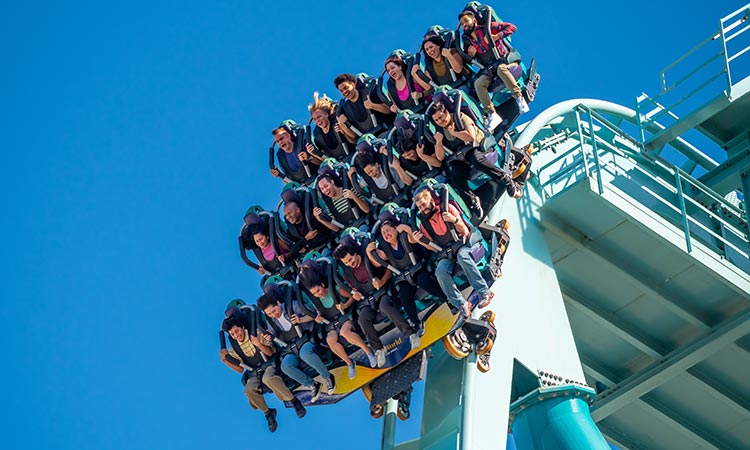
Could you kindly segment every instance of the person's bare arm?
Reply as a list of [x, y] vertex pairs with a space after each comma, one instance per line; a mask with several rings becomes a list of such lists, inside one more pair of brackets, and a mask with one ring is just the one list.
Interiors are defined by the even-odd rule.
[[220, 357], [221, 361], [231, 369], [239, 373], [243, 373], [243, 368], [230, 362], [225, 358], [230, 355], [229, 351], [226, 349], [221, 349], [220, 352]]

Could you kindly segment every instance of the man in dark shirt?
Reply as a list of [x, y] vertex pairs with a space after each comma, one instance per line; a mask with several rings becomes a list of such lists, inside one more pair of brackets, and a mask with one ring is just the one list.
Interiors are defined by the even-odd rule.
[[[385, 104], [372, 101], [368, 96], [365, 87], [357, 88], [357, 80], [355, 76], [349, 73], [345, 73], [338, 76], [334, 79], [334, 84], [341, 94], [343, 98], [338, 114], [338, 121], [341, 130], [349, 142], [356, 143], [359, 136], [372, 131], [377, 126], [373, 121], [373, 117], [377, 118], [377, 113], [387, 116], [391, 116], [392, 112]], [[356, 131], [346, 124], [348, 122], [357, 129]]]
[[287, 255], [279, 256], [285, 261], [294, 259], [300, 254], [316, 249], [326, 244], [330, 237], [330, 233], [329, 229], [319, 222], [312, 214], [308, 221], [305, 216], [304, 201], [300, 194], [292, 189], [289, 189], [282, 192], [281, 196], [284, 202], [283, 211], [284, 219], [287, 226], [287, 238], [292, 242]]

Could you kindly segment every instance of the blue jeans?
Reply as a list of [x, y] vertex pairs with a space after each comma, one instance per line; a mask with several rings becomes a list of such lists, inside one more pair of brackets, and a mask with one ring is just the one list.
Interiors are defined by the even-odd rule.
[[457, 250], [456, 261], [445, 258], [440, 260], [437, 265], [436, 272], [436, 277], [449, 303], [456, 307], [461, 307], [466, 302], [453, 279], [452, 275], [456, 262], [461, 267], [469, 283], [475, 290], [481, 299], [489, 289], [478, 268], [471, 255], [470, 246], [466, 245]]
[[313, 343], [307, 342], [300, 348], [299, 357], [293, 353], [288, 354], [282, 359], [281, 366], [281, 370], [288, 376], [304, 386], [312, 386], [314, 380], [298, 367], [300, 358], [317, 372], [325, 379], [329, 378], [330, 374], [322, 361], [314, 351]]

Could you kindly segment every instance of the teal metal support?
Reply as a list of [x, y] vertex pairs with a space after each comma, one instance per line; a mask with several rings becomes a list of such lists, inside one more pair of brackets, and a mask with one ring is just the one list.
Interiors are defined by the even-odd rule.
[[598, 155], [598, 149], [596, 141], [596, 135], [594, 131], [593, 120], [591, 112], [589, 110], [588, 118], [589, 130], [591, 138], [593, 151], [595, 168], [596, 168], [598, 192], [600, 195], [604, 192], [602, 180], [601, 168]]
[[390, 398], [386, 403], [385, 408], [385, 412], [383, 422], [383, 427], [381, 447], [382, 450], [390, 450], [394, 448], [395, 442], [395, 431], [397, 414], [398, 402]]
[[511, 406], [512, 431], [516, 446], [520, 449], [529, 450], [607, 450], [611, 448], [604, 438], [591, 417], [590, 406], [595, 396], [595, 390], [586, 387], [575, 385], [566, 385], [552, 388], [538, 388], [515, 402]]
[[[746, 172], [740, 173], [740, 180], [743, 197], [743, 203], [745, 215], [746, 218], [750, 218], [750, 173]], [[750, 245], [747, 247], [750, 248]]]
[[724, 61], [724, 70], [726, 74], [727, 88], [727, 94], [731, 100], [732, 92], [732, 83], [729, 59], [727, 51], [727, 45], [724, 26], [724, 22], [720, 20], [720, 32], [722, 47], [722, 54]]
[[577, 107], [575, 110], [576, 121], [578, 134], [579, 135], [580, 149], [582, 156], [583, 160], [584, 172], [586, 176], [589, 176], [588, 160], [586, 154], [584, 147], [584, 136], [581, 124], [581, 119], [580, 112]]
[[687, 213], [686, 212], [685, 201], [682, 188], [682, 178], [679, 171], [676, 171], [675, 174], [678, 199], [680, 207], [682, 220], [686, 243], [686, 249], [688, 253], [692, 253], [692, 247], [689, 226]]
[[460, 436], [460, 445], [459, 449], [466, 450], [474, 448], [472, 445], [471, 433], [464, 432], [469, 429], [473, 421], [473, 411], [474, 409], [472, 400], [474, 389], [474, 378], [476, 370], [476, 366], [477, 356], [473, 347], [471, 354], [464, 360], [463, 381], [463, 392], [461, 401], [462, 405], [462, 420]]

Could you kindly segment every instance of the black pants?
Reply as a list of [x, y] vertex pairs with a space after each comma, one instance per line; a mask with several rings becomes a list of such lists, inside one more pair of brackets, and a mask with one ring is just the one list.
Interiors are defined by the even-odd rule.
[[396, 286], [398, 292], [399, 300], [409, 319], [415, 326], [419, 326], [420, 322], [417, 311], [415, 300], [416, 292], [419, 286], [429, 294], [440, 299], [444, 299], [444, 294], [440, 286], [435, 278], [429, 274], [425, 268], [419, 270], [413, 278], [417, 286], [414, 286], [406, 280], [399, 281]]
[[[377, 315], [376, 311], [368, 305], [365, 305], [360, 308], [358, 322], [366, 337], [368, 343], [373, 350], [378, 350], [384, 347], [374, 326]], [[400, 312], [400, 308], [395, 305], [391, 297], [384, 295], [379, 302], [379, 311], [389, 318], [401, 332], [406, 336], [410, 336], [414, 331], [409, 324], [403, 317]]]

